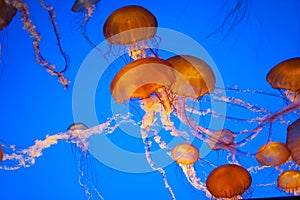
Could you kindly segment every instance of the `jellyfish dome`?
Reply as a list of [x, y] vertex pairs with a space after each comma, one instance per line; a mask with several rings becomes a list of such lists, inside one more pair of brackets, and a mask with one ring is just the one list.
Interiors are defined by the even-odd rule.
[[103, 28], [103, 32], [105, 37], [110, 44], [125, 45], [132, 45], [140, 41], [147, 40], [155, 36], [156, 33], [157, 21], [155, 17], [151, 12], [144, 8], [140, 6], [134, 5], [129, 5], [131, 6], [126, 6], [118, 9], [111, 14], [106, 21]]
[[89, 128], [83, 123], [73, 123], [75, 124], [71, 124], [68, 128], [67, 130], [69, 131], [80, 130], [86, 130]]
[[86, 10], [90, 7], [93, 6], [99, 2], [101, 1], [99, 0], [76, 0], [73, 5], [71, 9], [74, 12], [82, 12]]
[[118, 103], [123, 103], [128, 100], [132, 98], [144, 99], [150, 97], [150, 95], [156, 92], [159, 88], [166, 87], [170, 87], [175, 80], [174, 74], [172, 69], [169, 63], [159, 58], [143, 58], [132, 62], [124, 66], [116, 75], [111, 83], [110, 90], [113, 97]]
[[211, 93], [214, 89], [216, 82], [214, 74], [212, 70], [208, 64], [201, 59], [193, 56], [187, 55], [176, 55], [166, 60], [172, 65], [172, 67], [175, 69], [176, 81], [171, 89], [175, 94], [182, 96], [191, 97], [196, 99], [206, 94]]
[[280, 142], [271, 142], [266, 144], [265, 144], [259, 148], [258, 152], [257, 150], [256, 158], [259, 163], [266, 166], [276, 166], [284, 163], [289, 159], [290, 155], [290, 153], [286, 145]]
[[233, 164], [228, 164], [226, 165], [220, 166], [213, 170], [209, 175], [206, 181], [206, 185], [209, 192], [216, 198], [234, 198], [241, 195], [250, 188], [252, 181], [252, 179], [249, 173], [246, 169], [241, 166]]
[[171, 154], [172, 157], [177, 163], [185, 165], [190, 165], [195, 163], [199, 158], [199, 152], [197, 148], [191, 144], [185, 143], [181, 144], [180, 144], [174, 147]]
[[268, 74], [267, 76], [267, 80], [271, 85], [274, 88], [280, 88], [288, 90], [296, 91], [300, 89], [300, 58], [292, 58], [287, 60], [286, 60], [278, 64], [273, 68], [271, 70]]
[[0, 147], [0, 162], [2, 162], [3, 158], [4, 154], [3, 156], [3, 151], [1, 145]]
[[286, 141], [287, 147], [289, 150], [291, 154], [291, 156], [295, 162], [299, 165], [300, 165], [300, 117], [299, 119], [292, 123], [287, 129], [287, 139]]
[[233, 132], [227, 129], [223, 129], [221, 130], [217, 130], [213, 132], [211, 136], [210, 136], [208, 140], [208, 144], [211, 149], [216, 150], [224, 149], [228, 146], [232, 144], [233, 144], [234, 140], [234, 136]]
[[294, 193], [295, 195], [299, 195], [300, 189], [300, 171], [294, 170], [288, 170], [284, 172], [278, 177], [277, 183], [278, 181], [278, 188], [288, 193]]
[[4, 1], [6, 0], [0, 0], [0, 31], [9, 25], [14, 16], [16, 15], [17, 9], [12, 6], [13, 5], [9, 5]]
[[299, 93], [300, 87], [300, 58], [296, 57], [298, 58], [292, 58], [284, 61], [278, 64], [268, 73], [266, 78], [267, 80], [273, 88], [285, 89], [287, 97], [293, 102], [296, 101], [294, 102], [300, 103], [300, 97]]

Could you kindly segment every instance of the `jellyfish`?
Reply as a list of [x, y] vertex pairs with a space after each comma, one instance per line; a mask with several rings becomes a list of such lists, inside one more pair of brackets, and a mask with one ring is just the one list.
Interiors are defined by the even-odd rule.
[[208, 190], [214, 198], [230, 198], [237, 199], [241, 197], [250, 187], [252, 182], [252, 180], [251, 176], [247, 170], [241, 166], [234, 164], [227, 164], [218, 167], [211, 172], [208, 177], [206, 181], [206, 185]]
[[278, 187], [279, 189], [284, 191], [288, 193], [292, 193], [295, 195], [299, 195], [300, 191], [300, 171], [296, 170], [288, 170], [279, 175], [277, 182], [278, 183]]
[[300, 98], [299, 94], [300, 86], [300, 58], [296, 57], [296, 58], [287, 59], [287, 60], [281, 62], [271, 69], [267, 76], [267, 80], [273, 88], [283, 89], [285, 94], [289, 98], [291, 102], [298, 103], [300, 103]]
[[[88, 177], [88, 176], [91, 172], [90, 173], [91, 169], [92, 171], [90, 158], [91, 156], [87, 149], [87, 144], [84, 143], [79, 140], [78, 139], [76, 143], [71, 143], [72, 147], [72, 151], [75, 152], [77, 147], [78, 149], [79, 147], [80, 152], [78, 164], [79, 178], [78, 180], [80, 185], [84, 188], [85, 193], [89, 199], [92, 199], [94, 192], [96, 196], [103, 200], [104, 199], [98, 190], [97, 185], [96, 187], [93, 183], [94, 181], [93, 177]], [[71, 134], [73, 139], [77, 140], [74, 138], [80, 139], [80, 136], [81, 132], [79, 131], [84, 131], [88, 130], [88, 127], [83, 123], [77, 122], [79, 123], [74, 123], [69, 126], [67, 130], [68, 131], [72, 132]]]
[[197, 148], [193, 145], [188, 143], [183, 143], [176, 145], [172, 150], [171, 155], [173, 159], [182, 169], [189, 182], [197, 189], [205, 191], [205, 185], [197, 178], [195, 170], [193, 166], [198, 160], [199, 158], [199, 152]]
[[83, 12], [83, 11], [91, 9], [91, 8], [99, 2], [101, 1], [99, 0], [76, 0], [73, 5], [71, 9], [74, 12]]
[[201, 59], [193, 56], [187, 55], [176, 55], [166, 60], [172, 65], [176, 77], [176, 81], [170, 89], [173, 95], [173, 105], [177, 115], [181, 120], [192, 127], [196, 127], [198, 126], [188, 118], [186, 114], [186, 102], [188, 98], [196, 99], [200, 98], [206, 94], [210, 94], [214, 89], [216, 82], [214, 74], [210, 66]]
[[266, 118], [263, 123], [268, 122], [273, 122], [281, 116], [285, 114], [291, 113], [291, 112], [299, 110], [300, 106], [300, 97], [299, 93], [300, 89], [300, 58], [292, 58], [281, 62], [271, 69], [266, 78], [269, 83], [273, 88], [282, 90], [288, 99], [290, 100], [291, 104], [280, 110], [270, 116], [266, 117]]
[[3, 158], [3, 150], [1, 146], [0, 147], [0, 164], [2, 162]]
[[155, 39], [156, 32], [157, 26], [157, 21], [154, 15], [149, 11], [145, 8], [140, 6], [134, 5], [130, 5], [118, 9], [113, 12], [106, 20], [103, 28], [103, 32], [105, 37], [109, 44], [114, 45], [125, 46], [128, 48], [128, 52], [129, 56], [135, 60], [137, 59], [146, 57], [148, 48], [151, 52], [150, 44], [156, 44]]
[[262, 165], [269, 166], [277, 166], [281, 164], [283, 164], [289, 159], [290, 155], [290, 153], [286, 145], [280, 142], [270, 142], [266, 144], [265, 144], [259, 148], [259, 149], [256, 154], [256, 158], [258, 162]]
[[16, 14], [17, 11], [16, 8], [11, 5], [9, 5], [4, 1], [6, 0], [0, 0], [0, 31], [9, 25], [12, 20]]
[[86, 25], [91, 18], [94, 12], [96, 5], [96, 4], [100, 2], [100, 0], [76, 0], [73, 5], [71, 9], [72, 11], [77, 13], [86, 11], [88, 11], [84, 13], [84, 17], [81, 23], [80, 28], [81, 33], [83, 36], [89, 43], [92, 47], [96, 48], [96, 44], [88, 37], [86, 30]]
[[172, 69], [169, 63], [159, 58], [143, 58], [130, 63], [123, 67], [114, 78], [111, 84], [110, 89], [111, 93], [115, 100], [119, 103], [124, 103], [124, 102], [134, 98], [141, 99], [141, 103], [152, 104], [149, 102], [147, 103], [147, 99], [151, 99], [150, 95], [154, 94], [162, 102], [166, 112], [169, 113], [172, 111], [169, 103], [168, 96], [166, 96], [164, 92], [164, 88], [169, 87], [175, 80], [174, 74]]
[[210, 94], [214, 89], [216, 81], [213, 71], [207, 63], [201, 59], [193, 56], [187, 55], [176, 55], [166, 60], [173, 66], [171, 67], [175, 70], [176, 80], [171, 89], [172, 92], [180, 96], [190, 97], [196, 99], [201, 97], [206, 94]]
[[[252, 139], [254, 135], [256, 136], [267, 124], [273, 125], [271, 124], [273, 123], [284, 115], [291, 113], [299, 113], [300, 105], [300, 94], [299, 96], [300, 86], [299, 82], [300, 78], [300, 58], [292, 58], [281, 62], [271, 69], [267, 75], [266, 79], [273, 88], [278, 89], [285, 94], [284, 99], [289, 101], [289, 104], [283, 108], [273, 113], [266, 112], [268, 113], [258, 120], [259, 121], [258, 125], [255, 129], [248, 131], [256, 134], [250, 135]], [[288, 123], [287, 121], [283, 123]]]
[[287, 147], [289, 150], [291, 154], [292, 159], [299, 165], [300, 165], [300, 136], [299, 138], [300, 132], [300, 118], [298, 119], [290, 125], [288, 126], [287, 131], [287, 136], [286, 143]]
[[221, 129], [223, 130], [218, 130], [214, 131], [212, 135], [209, 137], [208, 141], [208, 145], [209, 145], [211, 149], [216, 150], [225, 149], [231, 147], [234, 143], [234, 133], [228, 129]]
[[[29, 35], [33, 38], [33, 42], [32, 42], [34, 50], [35, 57], [38, 64], [45, 68], [48, 73], [57, 77], [59, 82], [60, 82], [66, 90], [69, 83], [68, 79], [63, 76], [68, 67], [68, 58], [67, 54], [63, 51], [58, 32], [58, 28], [55, 19], [56, 14], [52, 6], [47, 6], [43, 0], [39, 0], [41, 5], [48, 13], [54, 32], [57, 42], [58, 48], [65, 62], [65, 65], [62, 70], [58, 71], [55, 70], [56, 65], [49, 62], [42, 56], [40, 47], [41, 37], [39, 33], [37, 32], [36, 27], [32, 22], [30, 15], [30, 11], [28, 5], [24, 1], [18, 0], [8, 0], [4, 1], [0, 0], [1, 11], [1, 24], [6, 25], [4, 24], [9, 23], [9, 19], [13, 17], [15, 10], [21, 14], [21, 19], [24, 25], [23, 28], [28, 31]], [[8, 16], [3, 16], [6, 12]], [[6, 22], [2, 22], [3, 19]]]

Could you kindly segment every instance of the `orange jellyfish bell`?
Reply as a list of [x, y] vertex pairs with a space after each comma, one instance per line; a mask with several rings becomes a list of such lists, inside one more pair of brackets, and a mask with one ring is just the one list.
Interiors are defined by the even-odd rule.
[[171, 89], [175, 94], [182, 96], [191, 97], [196, 99], [206, 94], [211, 93], [214, 89], [216, 82], [214, 74], [212, 70], [208, 64], [202, 60], [196, 57], [188, 55], [178, 55], [172, 57], [166, 60], [173, 65], [171, 66], [175, 69], [176, 81]]
[[299, 195], [300, 191], [300, 171], [296, 170], [288, 170], [279, 175], [277, 182], [278, 182], [278, 188], [288, 193], [294, 193], [295, 195]]
[[69, 131], [80, 130], [86, 130], [89, 128], [83, 123], [74, 123], [70, 125], [67, 130]]
[[296, 57], [298, 58], [292, 58], [284, 61], [278, 64], [268, 73], [266, 78], [267, 80], [273, 88], [279, 88], [294, 91], [296, 91], [300, 89], [300, 58]]
[[8, 4], [4, 1], [6, 0], [0, 0], [0, 31], [9, 25], [14, 16], [16, 15], [17, 9], [12, 6], [13, 5], [6, 5]]
[[129, 5], [131, 6], [126, 6], [118, 9], [111, 14], [106, 21], [103, 28], [103, 32], [105, 37], [110, 44], [125, 45], [133, 45], [137, 42], [150, 39], [154, 37], [156, 33], [157, 21], [155, 17], [151, 12], [144, 8], [140, 6], [134, 5]]
[[199, 158], [199, 152], [197, 148], [191, 144], [185, 143], [175, 146], [172, 150], [171, 155], [173, 159], [174, 160], [179, 164], [187, 165], [191, 165], [195, 163]]
[[286, 143], [287, 147], [289, 150], [291, 154], [292, 159], [299, 165], [300, 165], [300, 117], [299, 119], [292, 123], [287, 129], [287, 138]]
[[144, 99], [150, 97], [150, 95], [156, 92], [159, 88], [166, 87], [168, 88], [175, 80], [172, 68], [168, 62], [163, 60], [159, 58], [143, 58], [132, 62], [124, 66], [116, 75], [111, 83], [110, 88], [111, 93], [114, 99], [119, 103], [123, 103], [131, 98], [135, 98]]
[[212, 133], [214, 134], [210, 136], [208, 140], [208, 145], [209, 145], [211, 149], [216, 150], [224, 149], [229, 145], [231, 145], [234, 141], [234, 136], [233, 132], [227, 129], [223, 129], [221, 130], [217, 130]]
[[3, 158], [4, 154], [3, 156], [3, 151], [1, 145], [0, 147], [0, 162], [2, 162]]
[[88, 9], [86, 8], [89, 8], [94, 5], [98, 3], [99, 2], [101, 1], [99, 0], [76, 0], [73, 5], [71, 9], [74, 12], [83, 12], [83, 11]]
[[246, 169], [241, 166], [233, 164], [228, 164], [226, 165], [220, 166], [213, 170], [209, 175], [206, 181], [206, 185], [209, 192], [216, 198], [234, 198], [243, 194], [244, 194], [245, 191], [249, 189], [252, 182], [252, 179], [249, 173]]
[[276, 165], [284, 164], [289, 158], [290, 157], [290, 153], [286, 145], [280, 142], [271, 142], [266, 144], [265, 144], [259, 148], [259, 149], [256, 154], [256, 158], [258, 162], [262, 165], [269, 166], [278, 166]]

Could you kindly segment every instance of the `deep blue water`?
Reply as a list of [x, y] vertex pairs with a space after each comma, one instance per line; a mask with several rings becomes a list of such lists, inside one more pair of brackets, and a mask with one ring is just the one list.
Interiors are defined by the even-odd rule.
[[[200, 0], [178, 1], [143, 1], [124, 0], [114, 1], [102, 0], [97, 5], [92, 17], [86, 25], [87, 33], [92, 41], [97, 45], [105, 40], [102, 30], [103, 24], [111, 12], [126, 5], [139, 5], [145, 7], [157, 17], [158, 27], [181, 33], [202, 45], [214, 62], [225, 85], [230, 87], [237, 86], [243, 89], [263, 90], [269, 93], [281, 94], [272, 88], [265, 79], [266, 75], [273, 66], [286, 59], [299, 56], [300, 50], [300, 2], [296, 0], [232, 1], [217, 0], [213, 2]], [[74, 103], [74, 87], [84, 60], [93, 49], [80, 33], [80, 25], [84, 14], [71, 12], [73, 1], [57, 1], [49, 0], [44, 3], [54, 6], [60, 41], [63, 49], [69, 58], [69, 67], [65, 75], [71, 82], [68, 89], [64, 90], [61, 84], [57, 82], [57, 78], [46, 73], [44, 69], [36, 63], [32, 45], [32, 39], [24, 29], [19, 12], [14, 18], [9, 26], [0, 32], [1, 43], [0, 84], [0, 107], [1, 113], [0, 128], [0, 139], [7, 145], [15, 144], [20, 149], [33, 145], [36, 139], [44, 139], [46, 136], [65, 131], [70, 124], [74, 123], [72, 104]], [[9, 200], [20, 199], [87, 199], [83, 189], [78, 182], [79, 173], [77, 169], [80, 151], [64, 141], [45, 150], [32, 166], [13, 171], [0, 170], [0, 199]], [[110, 167], [92, 157], [82, 161], [88, 172], [87, 177], [92, 180], [104, 199], [172, 199], [164, 185], [159, 172], [137, 173], [126, 173]], [[43, 57], [57, 66], [56, 70], [61, 70], [64, 62], [58, 48], [57, 43], [48, 14], [40, 5], [38, 1], [28, 1], [32, 21], [42, 38], [40, 46]], [[111, 107], [112, 99], [109, 90], [110, 81], [126, 60], [122, 60], [107, 68], [97, 87], [95, 98], [91, 103], [95, 104], [96, 117], [99, 123], [105, 122], [114, 112]], [[165, 167], [168, 180], [178, 200], [185, 199], [204, 199], [206, 194], [193, 188], [187, 181], [179, 166], [173, 163]], [[267, 183], [277, 174], [276, 170], [270, 170], [265, 173], [257, 174], [247, 197], [265, 197], [286, 196], [287, 194], [278, 190], [276, 184], [271, 186], [257, 186], [258, 182]], [[113, 143], [127, 151], [142, 153], [145, 147], [140, 138], [134, 137], [139, 132], [127, 135], [118, 130], [108, 137]], [[263, 95], [247, 95], [247, 99], [262, 107], [275, 111], [280, 109], [285, 105], [283, 101]], [[274, 140], [285, 142], [285, 127], [275, 125], [272, 130]], [[249, 143], [248, 150], [255, 152], [266, 139], [267, 135], [262, 135], [258, 142]], [[220, 164], [225, 152], [218, 152], [210, 161]], [[242, 159], [242, 163], [247, 163], [247, 167], [258, 165], [256, 161], [246, 161]], [[196, 164], [196, 170], [205, 171], [204, 164], [200, 162]], [[115, 156], [107, 149], [101, 152], [111, 159]], [[140, 113], [134, 107], [130, 107], [132, 114]], [[240, 113], [228, 110], [228, 112], [238, 117]], [[159, 36], [162, 44], [170, 38], [164, 38]], [[97, 125], [95, 121], [87, 122], [89, 126]], [[104, 52], [110, 52], [109, 46], [105, 47]], [[100, 68], [107, 67], [94, 65], [89, 67]], [[296, 119], [293, 115], [288, 119], [292, 121]], [[203, 124], [208, 123], [208, 119], [203, 119]], [[122, 158], [119, 162], [126, 162], [126, 158]], [[169, 54], [161, 51], [162, 56]], [[261, 133], [268, 134], [269, 129]], [[135, 115], [137, 121], [142, 119]], [[234, 92], [227, 95], [236, 95]], [[239, 9], [234, 9], [237, 4]], [[79, 107], [83, 110], [88, 108]]]

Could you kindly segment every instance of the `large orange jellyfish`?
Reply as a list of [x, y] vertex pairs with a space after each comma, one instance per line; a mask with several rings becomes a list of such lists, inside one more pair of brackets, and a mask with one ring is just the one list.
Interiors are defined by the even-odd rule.
[[277, 183], [278, 181], [278, 188], [288, 193], [292, 193], [295, 195], [299, 195], [300, 191], [300, 171], [296, 170], [288, 170], [284, 172], [278, 177]]
[[147, 53], [145, 49], [151, 49], [148, 41], [155, 43], [155, 38], [157, 26], [157, 21], [154, 15], [149, 11], [145, 8], [135, 5], [131, 5], [120, 8], [114, 11], [106, 20], [103, 28], [103, 32], [106, 39], [111, 45], [120, 45], [129, 47], [128, 48], [129, 55], [135, 60], [142, 57], [145, 57]]
[[6, 0], [0, 0], [0, 31], [9, 25], [14, 16], [16, 15], [17, 9], [11, 5], [9, 5], [4, 1]]
[[299, 119], [292, 123], [287, 129], [287, 136], [286, 143], [287, 147], [289, 150], [291, 154], [291, 156], [295, 162], [296, 163], [299, 165], [300, 165], [300, 117]]
[[159, 58], [143, 58], [130, 63], [123, 67], [114, 78], [112, 82], [110, 87], [111, 93], [115, 100], [119, 103], [123, 103], [128, 100], [133, 98], [144, 99], [150, 98], [151, 94], [155, 94], [159, 100], [161, 100], [167, 112], [172, 112], [169, 104], [169, 100], [164, 98], [168, 98], [164, 95], [164, 88], [170, 87], [175, 80], [174, 74], [172, 69], [169, 63]]
[[211, 93], [214, 89], [216, 82], [214, 74], [212, 70], [209, 65], [202, 60], [196, 57], [188, 55], [178, 55], [172, 57], [167, 60], [172, 66], [175, 71], [176, 78], [176, 82], [172, 86], [171, 91], [176, 94], [180, 96], [190, 97], [196, 99], [203, 96], [203, 95]]
[[267, 80], [271, 85], [273, 88], [284, 89], [287, 96], [293, 102], [298, 102], [299, 104], [300, 98], [299, 94], [300, 86], [300, 58], [292, 58], [287, 60], [283, 61], [275, 66], [268, 74], [267, 76]]
[[265, 119], [265, 122], [273, 122], [281, 116], [285, 114], [291, 113], [291, 112], [299, 110], [300, 106], [300, 97], [299, 93], [300, 89], [300, 58], [292, 58], [281, 62], [271, 69], [266, 78], [272, 87], [277, 89], [281, 89], [289, 100], [290, 100], [291, 104], [282, 109], [275, 113]]
[[269, 83], [273, 88], [278, 89], [285, 95], [285, 99], [289, 101], [289, 104], [276, 112], [268, 114], [259, 120], [259, 125], [252, 131], [258, 133], [266, 124], [274, 122], [284, 115], [294, 112], [295, 113], [299, 113], [300, 105], [300, 97], [299, 93], [300, 89], [300, 58], [296, 57], [298, 58], [293, 58], [285, 60], [273, 67], [267, 75], [266, 78]]
[[286, 145], [280, 142], [270, 142], [266, 144], [265, 144], [259, 148], [259, 149], [256, 154], [256, 158], [259, 163], [266, 166], [276, 166], [284, 163], [289, 159], [290, 155], [290, 153]]
[[206, 181], [206, 185], [208, 190], [214, 198], [238, 198], [244, 194], [250, 187], [252, 182], [252, 179], [249, 173], [246, 169], [241, 166], [233, 164], [228, 164], [226, 165], [220, 166], [213, 170], [209, 175]]

